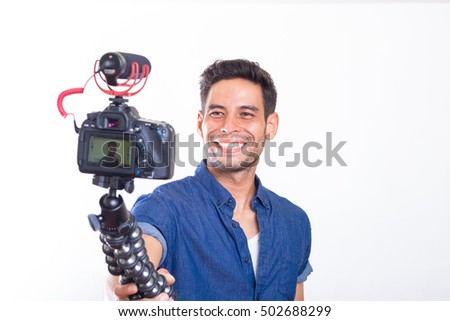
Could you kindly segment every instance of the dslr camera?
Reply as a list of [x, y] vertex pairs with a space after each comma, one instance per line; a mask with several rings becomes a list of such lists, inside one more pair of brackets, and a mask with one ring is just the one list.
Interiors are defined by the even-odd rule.
[[[89, 113], [78, 130], [79, 137], [77, 159], [80, 172], [94, 174], [98, 176], [110, 177], [115, 176], [127, 179], [137, 178], [160, 179], [168, 179], [172, 177], [174, 172], [175, 146], [175, 131], [171, 125], [163, 121], [158, 121], [142, 118], [136, 108], [127, 105], [127, 100], [123, 96], [130, 96], [140, 91], [145, 84], [137, 91], [131, 92], [132, 88], [140, 82], [147, 79], [150, 69], [150, 62], [143, 56], [118, 52], [105, 53], [97, 63], [99, 67], [94, 75], [100, 74], [103, 81], [107, 83], [107, 88], [102, 88], [96, 78], [97, 86], [106, 93], [115, 96], [110, 98], [110, 104], [103, 111]], [[126, 88], [120, 92], [117, 89]], [[119, 81], [119, 79], [126, 79], [126, 81]]]
[[136, 108], [126, 105], [121, 97], [111, 98], [112, 102], [104, 111], [87, 114], [87, 119], [83, 122], [79, 130], [78, 153], [77, 159], [80, 172], [104, 176], [117, 176], [131, 178], [170, 179], [174, 174], [174, 142], [175, 134], [172, 126], [164, 122], [144, 119], [140, 117]]
[[[128, 211], [122, 197], [116, 192], [123, 189], [130, 194], [134, 188], [133, 178], [166, 179], [172, 178], [174, 171], [175, 147], [175, 131], [167, 122], [150, 120], [140, 117], [136, 108], [127, 105], [128, 99], [123, 98], [136, 94], [144, 87], [151, 68], [150, 63], [146, 57], [120, 52], [109, 52], [96, 61], [93, 74], [89, 79], [94, 78], [99, 89], [110, 96], [110, 104], [102, 111], [89, 113], [79, 128], [74, 120], [75, 131], [79, 134], [77, 160], [80, 172], [94, 174], [93, 184], [110, 190], [100, 198], [101, 213], [97, 215], [93, 214], [88, 215], [90, 225], [94, 231], [101, 230], [100, 238], [108, 267], [108, 271], [113, 275], [120, 276], [121, 283], [135, 282], [138, 287], [138, 292], [130, 296], [129, 299], [152, 298], [162, 292], [167, 293], [171, 298], [176, 299], [176, 295], [171, 285], [167, 285], [165, 277], [159, 274], [148, 257], [141, 231], [133, 215]], [[68, 115], [63, 106], [63, 100], [67, 95], [84, 92], [84, 87], [70, 89], [62, 92], [58, 97], [58, 110], [64, 118]]]

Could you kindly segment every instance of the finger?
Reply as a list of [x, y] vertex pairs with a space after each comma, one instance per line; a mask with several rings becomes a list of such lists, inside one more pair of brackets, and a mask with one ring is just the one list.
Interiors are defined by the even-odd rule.
[[158, 270], [158, 273], [162, 275], [166, 278], [166, 281], [168, 285], [171, 285], [175, 283], [175, 278], [171, 275], [167, 269], [163, 268], [162, 268]]
[[155, 299], [159, 301], [169, 301], [171, 300], [168, 294], [164, 293], [162, 293], [155, 298]]
[[119, 285], [115, 287], [114, 291], [115, 295], [120, 299], [118, 300], [128, 300], [128, 296], [137, 293], [138, 289], [135, 283], [128, 283], [130, 284]]
[[143, 298], [142, 301], [174, 301], [164, 292], [152, 298]]

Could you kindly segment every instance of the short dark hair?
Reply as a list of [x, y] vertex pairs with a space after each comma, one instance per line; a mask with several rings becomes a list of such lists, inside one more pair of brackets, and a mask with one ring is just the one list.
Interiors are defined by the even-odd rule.
[[276, 88], [270, 74], [260, 67], [258, 63], [243, 59], [235, 59], [233, 60], [217, 60], [205, 69], [201, 76], [200, 83], [200, 92], [202, 109], [204, 112], [207, 97], [213, 84], [222, 80], [241, 78], [252, 82], [261, 86], [263, 97], [265, 113], [265, 120], [272, 113], [275, 111], [277, 96]]

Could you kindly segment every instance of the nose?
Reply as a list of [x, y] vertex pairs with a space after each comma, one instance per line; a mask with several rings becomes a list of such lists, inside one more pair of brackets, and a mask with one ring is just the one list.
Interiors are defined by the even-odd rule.
[[237, 119], [235, 115], [231, 114], [228, 114], [224, 119], [222, 126], [220, 130], [223, 133], [228, 133], [238, 132], [239, 130], [239, 124]]

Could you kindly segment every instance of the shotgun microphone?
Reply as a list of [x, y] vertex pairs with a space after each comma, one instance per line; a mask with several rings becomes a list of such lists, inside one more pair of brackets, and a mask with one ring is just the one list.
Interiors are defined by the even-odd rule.
[[[150, 61], [146, 57], [134, 54], [119, 52], [110, 52], [103, 55], [100, 60], [98, 72], [102, 72], [106, 79], [107, 84], [111, 86], [119, 86], [118, 79], [138, 79], [142, 77], [146, 77], [150, 73], [151, 67]], [[144, 71], [144, 67], [149, 69], [145, 70]]]

